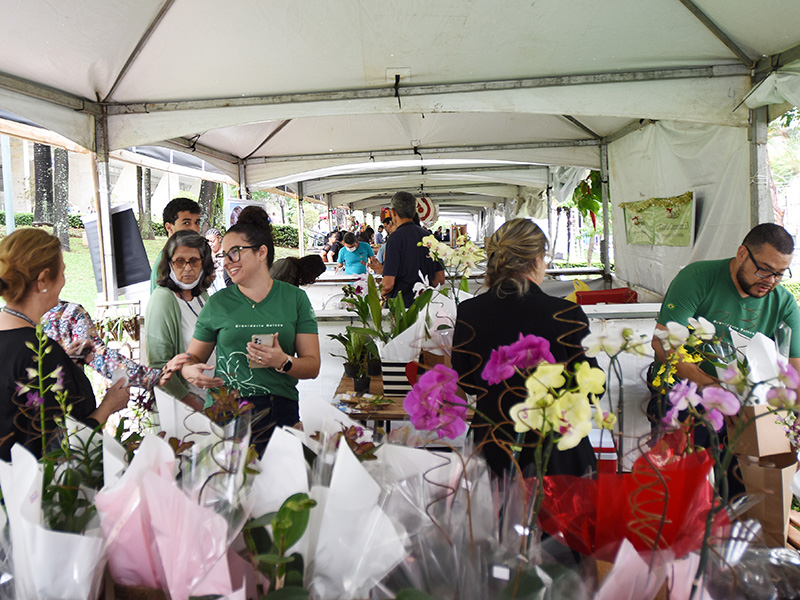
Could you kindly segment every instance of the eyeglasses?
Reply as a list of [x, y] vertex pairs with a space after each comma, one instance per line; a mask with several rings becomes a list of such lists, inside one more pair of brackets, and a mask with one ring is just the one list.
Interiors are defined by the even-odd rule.
[[246, 249], [256, 249], [261, 246], [255, 245], [250, 245], [248, 246], [235, 246], [231, 248], [228, 252], [223, 252], [223, 257], [228, 259], [231, 262], [239, 262], [241, 257], [240, 254], [241, 250]]
[[789, 268], [782, 272], [774, 272], [759, 265], [756, 261], [749, 247], [745, 246], [750, 259], [756, 268], [755, 275], [760, 278], [765, 279], [772, 277], [779, 281], [788, 274], [790, 280], [792, 277], [791, 269]]
[[170, 261], [172, 265], [176, 268], [181, 270], [184, 269], [187, 265], [194, 269], [202, 262], [202, 259], [198, 257], [194, 257], [187, 260], [182, 258], [175, 259]]

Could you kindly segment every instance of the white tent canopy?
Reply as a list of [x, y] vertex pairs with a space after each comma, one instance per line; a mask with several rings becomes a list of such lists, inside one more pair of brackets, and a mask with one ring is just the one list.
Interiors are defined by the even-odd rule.
[[[551, 165], [601, 169], [605, 176], [609, 146], [655, 121], [744, 130], [765, 123], [767, 111], [752, 112], [742, 103], [752, 86], [775, 70], [781, 76], [764, 102], [791, 101], [790, 64], [800, 60], [800, 16], [795, 0], [540, 0], [342, 1], [338, 2], [231, 0], [223, 3], [210, 0], [10, 0], [3, 4], [3, 33], [0, 37], [0, 107], [55, 131], [98, 154], [101, 217], [110, 201], [102, 165], [110, 150], [155, 144], [195, 153], [251, 188], [301, 182], [303, 193], [328, 193], [330, 200], [370, 209], [396, 187], [426, 188], [437, 202], [483, 207], [514, 197], [526, 199], [552, 183]], [[737, 192], [767, 206], [764, 181]], [[753, 181], [763, 161], [755, 150], [748, 174]], [[759, 218], [754, 208], [744, 221]], [[454, 164], [467, 158], [481, 163]], [[745, 146], [747, 136], [735, 136]]]

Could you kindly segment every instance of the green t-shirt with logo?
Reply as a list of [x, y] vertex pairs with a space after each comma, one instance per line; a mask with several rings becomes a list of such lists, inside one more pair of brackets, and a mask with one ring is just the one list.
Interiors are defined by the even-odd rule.
[[671, 283], [663, 301], [657, 322], [663, 325], [673, 321], [687, 326], [689, 317], [703, 317], [715, 325], [718, 337], [730, 341], [730, 330], [735, 330], [747, 337], [753, 337], [758, 331], [775, 340], [778, 327], [783, 322], [791, 331], [790, 358], [800, 357], [800, 312], [797, 302], [791, 293], [780, 285], [762, 298], [741, 297], [731, 277], [729, 266], [731, 258], [693, 263], [682, 269]]
[[223, 379], [227, 386], [238, 390], [243, 398], [271, 394], [297, 400], [296, 378], [269, 368], [250, 369], [246, 346], [254, 334], [277, 334], [281, 348], [290, 356], [295, 356], [295, 334], [318, 334], [318, 329], [315, 314], [307, 295], [304, 291], [287, 283], [274, 280], [273, 287], [265, 299], [255, 304], [240, 292], [237, 285], [228, 286], [211, 296], [198, 317], [194, 337], [200, 341], [216, 343], [216, 375]]

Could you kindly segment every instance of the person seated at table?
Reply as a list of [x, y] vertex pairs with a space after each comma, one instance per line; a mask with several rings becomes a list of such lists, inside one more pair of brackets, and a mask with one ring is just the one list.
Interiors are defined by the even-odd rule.
[[[38, 357], [33, 348], [39, 347], [36, 330], [44, 314], [57, 304], [59, 295], [65, 283], [65, 267], [58, 238], [40, 229], [24, 228], [15, 231], [0, 242], [0, 294], [7, 303], [0, 310], [0, 344], [4, 349], [4, 359], [0, 365], [0, 459], [9, 461], [12, 446], [18, 442], [39, 457], [43, 451], [42, 436], [46, 442], [59, 434], [55, 416], [62, 414], [56, 396], [58, 388], [65, 394], [73, 418], [92, 428], [102, 426], [111, 415], [126, 407], [130, 398], [128, 383], [122, 378], [109, 387], [98, 407], [92, 386], [82, 369], [59, 344], [45, 337], [46, 348], [40, 369], [36, 369]], [[185, 354], [172, 360], [162, 374], [162, 382], [168, 380], [171, 372], [188, 360]], [[30, 377], [32, 371], [52, 376], [41, 382]], [[50, 388], [43, 394], [27, 385], [32, 383]], [[44, 428], [40, 423], [42, 406], [44, 410]]]
[[367, 271], [366, 266], [370, 258], [374, 256], [374, 252], [368, 243], [364, 242], [359, 242], [353, 233], [347, 232], [343, 238], [344, 248], [340, 251], [336, 272], [343, 267], [346, 274], [366, 274]]
[[373, 244], [374, 236], [374, 231], [372, 227], [367, 226], [365, 229], [358, 234], [357, 239], [360, 242], [364, 242], [371, 245]]
[[[589, 332], [588, 319], [581, 307], [566, 300], [548, 295], [540, 287], [545, 275], [545, 255], [549, 243], [539, 227], [528, 219], [513, 219], [500, 227], [489, 239], [486, 250], [488, 256], [485, 283], [488, 291], [458, 305], [453, 341], [452, 364], [466, 393], [478, 395], [477, 409], [471, 425], [476, 447], [480, 450], [493, 472], [498, 475], [511, 468], [512, 445], [517, 445], [514, 427], [509, 417], [509, 408], [525, 399], [519, 394], [508, 392], [505, 382], [489, 385], [480, 377], [493, 349], [519, 341], [520, 334], [533, 334], [550, 341], [550, 351], [557, 362], [572, 366], [584, 360], [597, 367], [596, 360], [585, 357], [581, 341]], [[583, 475], [596, 469], [596, 457], [587, 437], [574, 448], [562, 451], [553, 449], [546, 474]], [[517, 461], [524, 474], [534, 466], [534, 444], [539, 440], [534, 432], [527, 432]], [[506, 382], [510, 387], [525, 389], [525, 380], [517, 373]], [[500, 425], [495, 432], [492, 423]]]
[[273, 279], [286, 282], [292, 285], [297, 286], [309, 285], [314, 283], [320, 275], [326, 271], [325, 265], [321, 257], [317, 255], [309, 255], [301, 258], [293, 257], [289, 257], [275, 261], [270, 269], [270, 274]]
[[[153, 367], [159, 367], [167, 363], [175, 355], [186, 352], [194, 333], [199, 314], [209, 299], [207, 292], [215, 276], [215, 272], [211, 249], [205, 238], [191, 231], [178, 231], [169, 239], [162, 253], [164, 259], [158, 266], [157, 289], [153, 292], [147, 307], [145, 322], [145, 348], [149, 365]], [[177, 375], [161, 390], [156, 390], [156, 395], [166, 393], [195, 410], [203, 410], [206, 397], [205, 391], [186, 381], [181, 375]], [[211, 355], [207, 360], [214, 364], [214, 359]]]
[[331, 233], [328, 244], [323, 249], [323, 257], [326, 262], [332, 263], [337, 261], [339, 253], [342, 247], [340, 239], [341, 233], [336, 231]]

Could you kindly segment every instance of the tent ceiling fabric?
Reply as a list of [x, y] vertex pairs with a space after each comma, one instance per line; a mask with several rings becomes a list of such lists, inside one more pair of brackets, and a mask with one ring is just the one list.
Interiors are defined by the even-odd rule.
[[[337, 2], [174, 0], [9, 0], [3, 4], [4, 31], [0, 39], [0, 106], [53, 130], [86, 147], [94, 148], [94, 115], [106, 108], [110, 149], [155, 144], [192, 151], [236, 179], [243, 160], [248, 183], [265, 188], [280, 182], [306, 180], [311, 190], [314, 170], [335, 167], [353, 174], [352, 163], [396, 161], [402, 159], [431, 159], [495, 159], [534, 164], [599, 168], [598, 140], [646, 118], [743, 127], [749, 118], [746, 106], [736, 109], [751, 86], [751, 69], [761, 57], [791, 50], [800, 44], [800, 14], [791, 0], [605, 0], [504, 0], [405, 0], [344, 0]], [[471, 183], [498, 183], [498, 190], [471, 188], [487, 202], [517, 186], [536, 191], [543, 183], [487, 171]], [[470, 188], [464, 179], [429, 178], [459, 194]], [[342, 183], [354, 199], [377, 175], [368, 172], [364, 181]], [[729, 39], [720, 39], [689, 8], [701, 10]], [[403, 178], [416, 188], [425, 176]], [[394, 73], [401, 74], [397, 99], [394, 88]], [[585, 128], [563, 117], [576, 117]]]

